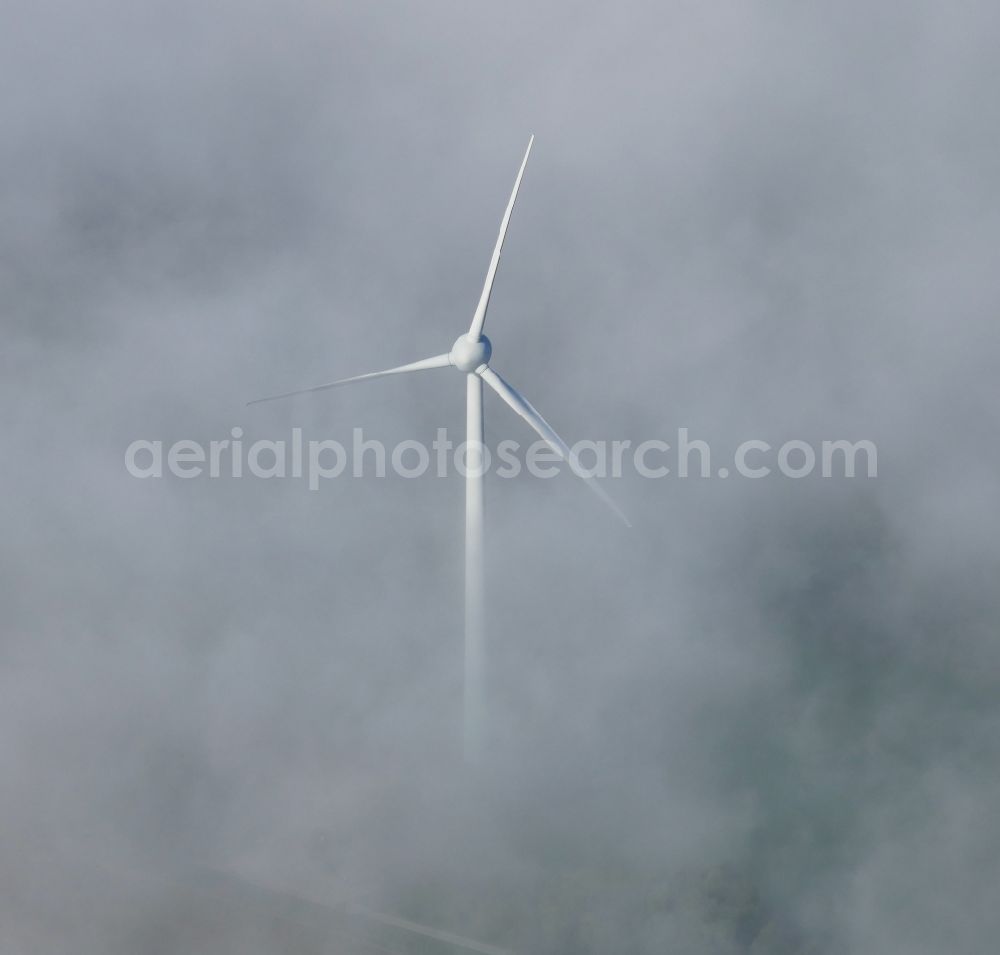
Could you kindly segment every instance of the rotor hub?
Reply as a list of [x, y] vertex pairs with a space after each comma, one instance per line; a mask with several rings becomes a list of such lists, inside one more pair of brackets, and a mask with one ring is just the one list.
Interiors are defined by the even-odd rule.
[[471, 338], [467, 335], [462, 335], [455, 342], [449, 356], [452, 364], [461, 371], [468, 373], [472, 373], [489, 362], [492, 352], [491, 341], [484, 335], [477, 340]]

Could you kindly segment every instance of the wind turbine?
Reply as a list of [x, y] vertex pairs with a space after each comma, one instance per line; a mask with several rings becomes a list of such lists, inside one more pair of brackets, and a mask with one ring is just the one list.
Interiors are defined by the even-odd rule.
[[457, 338], [448, 352], [389, 369], [336, 380], [325, 384], [257, 399], [247, 404], [254, 404], [331, 389], [356, 382], [404, 373], [451, 367], [465, 375], [467, 419], [466, 454], [465, 579], [464, 747], [467, 759], [473, 760], [480, 751], [484, 724], [484, 650], [485, 638], [483, 561], [484, 467], [483, 447], [484, 435], [483, 389], [484, 382], [547, 443], [628, 526], [628, 519], [591, 475], [581, 470], [571, 450], [529, 401], [491, 367], [492, 345], [484, 333], [486, 315], [505, 237], [533, 141], [532, 136], [519, 169], [502, 221], [480, 298], [468, 331]]

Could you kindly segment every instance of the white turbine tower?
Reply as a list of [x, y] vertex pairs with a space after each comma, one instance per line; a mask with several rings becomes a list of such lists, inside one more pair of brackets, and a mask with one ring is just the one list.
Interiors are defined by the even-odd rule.
[[481, 748], [484, 724], [484, 647], [485, 639], [483, 562], [484, 456], [483, 382], [487, 384], [548, 444], [628, 526], [627, 518], [591, 475], [580, 470], [570, 449], [533, 406], [489, 365], [493, 346], [483, 332], [490, 297], [510, 219], [533, 140], [532, 135], [520, 167], [501, 224], [481, 295], [468, 331], [457, 338], [448, 352], [389, 369], [346, 378], [312, 387], [249, 401], [250, 405], [330, 389], [365, 380], [424, 370], [452, 367], [465, 375], [467, 410], [465, 558], [465, 603], [464, 740], [466, 757], [473, 760]]

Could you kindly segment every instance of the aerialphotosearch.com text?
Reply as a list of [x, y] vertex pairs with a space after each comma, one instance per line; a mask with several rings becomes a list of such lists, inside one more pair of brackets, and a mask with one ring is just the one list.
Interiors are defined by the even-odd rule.
[[877, 449], [873, 441], [837, 439], [812, 443], [794, 438], [776, 446], [758, 438], [741, 442], [722, 465], [716, 465], [708, 442], [690, 436], [687, 428], [678, 428], [675, 440], [580, 440], [570, 447], [568, 460], [541, 439], [526, 445], [512, 439], [501, 440], [494, 449], [451, 440], [446, 428], [439, 428], [431, 444], [409, 439], [391, 445], [365, 436], [361, 427], [354, 428], [350, 445], [330, 438], [305, 440], [301, 428], [292, 428], [289, 440], [261, 439], [245, 443], [243, 428], [234, 427], [227, 438], [202, 442], [184, 439], [171, 442], [143, 439], [131, 442], [125, 452], [125, 469], [135, 478], [280, 478], [305, 479], [310, 490], [318, 490], [322, 482], [340, 477], [385, 477], [388, 471], [403, 478], [489, 473], [511, 479], [524, 472], [544, 480], [556, 476], [564, 466], [583, 477], [618, 478], [631, 471], [647, 480], [676, 477], [760, 479], [772, 475], [798, 480], [815, 474], [825, 478], [877, 477]]

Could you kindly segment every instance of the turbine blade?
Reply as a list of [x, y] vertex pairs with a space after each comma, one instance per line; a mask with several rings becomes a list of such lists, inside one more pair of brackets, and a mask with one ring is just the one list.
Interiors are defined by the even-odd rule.
[[364, 932], [359, 938], [359, 924], [372, 923], [386, 926], [483, 955], [514, 955], [511, 951], [453, 933], [449, 931], [370, 909], [346, 899], [331, 902], [308, 895], [276, 889], [232, 872], [203, 865], [194, 865], [180, 872], [185, 887], [195, 887], [208, 904], [238, 902], [253, 910], [277, 920], [323, 929], [343, 939], [347, 946], [344, 951], [366, 950], [392, 952], [373, 944]]
[[583, 479], [587, 485], [627, 526], [631, 525], [626, 515], [592, 475], [580, 473], [571, 450], [528, 400], [491, 368], [487, 367], [477, 373], [517, 414], [521, 416], [548, 445], [568, 463], [575, 474]]
[[374, 372], [341, 379], [328, 383], [312, 387], [255, 399], [246, 404], [250, 405], [277, 400], [298, 395], [327, 390], [363, 380], [372, 379], [399, 374], [450, 366], [450, 357], [447, 353], [386, 370]]
[[533, 141], [533, 134], [529, 140], [528, 146], [516, 178], [512, 193], [503, 217], [497, 242], [493, 253], [480, 299], [469, 330], [469, 336], [474, 340], [478, 340], [482, 336], [489, 301], [506, 233], [521, 181]]

